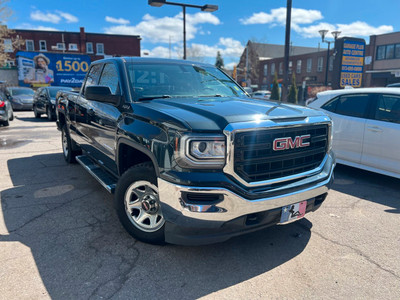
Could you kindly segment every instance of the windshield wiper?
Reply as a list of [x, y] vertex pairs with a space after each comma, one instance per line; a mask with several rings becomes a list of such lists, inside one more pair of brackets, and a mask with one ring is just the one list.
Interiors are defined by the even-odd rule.
[[222, 97], [222, 95], [220, 94], [215, 94], [213, 95], [200, 95], [196, 97]]
[[171, 98], [171, 96], [169, 95], [163, 95], [161, 96], [146, 97], [142, 97], [137, 100], [139, 101], [143, 101], [147, 100], [160, 99]]

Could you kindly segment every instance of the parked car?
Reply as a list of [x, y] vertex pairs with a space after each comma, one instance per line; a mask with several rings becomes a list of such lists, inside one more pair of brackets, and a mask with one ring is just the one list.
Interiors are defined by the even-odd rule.
[[271, 96], [271, 92], [267, 90], [260, 90], [252, 93], [252, 98], [265, 100], [269, 100]]
[[31, 88], [23, 87], [9, 87], [7, 88], [6, 89], [6, 93], [12, 105], [13, 110], [32, 110], [33, 104], [33, 100], [34, 92]]
[[400, 157], [399, 153], [400, 145], [400, 89], [396, 88], [362, 88], [358, 89], [335, 90], [318, 93], [316, 97], [308, 106], [325, 111], [333, 119], [333, 150], [339, 163], [395, 177], [400, 179]]
[[7, 97], [3, 91], [0, 91], [0, 125], [7, 126], [9, 126], [9, 121], [12, 121], [14, 117], [13, 112], [12, 106], [10, 102]]
[[72, 91], [73, 89], [69, 87], [57, 86], [51, 86], [47, 87], [42, 87], [37, 90], [34, 95], [33, 102], [33, 109], [35, 118], [40, 118], [42, 114], [46, 114], [48, 119], [52, 121], [56, 119], [56, 114], [55, 110], [56, 102], [56, 98], [57, 92], [61, 90], [68, 91]]
[[393, 84], [388, 84], [387, 87], [400, 87], [400, 83], [391, 83]]

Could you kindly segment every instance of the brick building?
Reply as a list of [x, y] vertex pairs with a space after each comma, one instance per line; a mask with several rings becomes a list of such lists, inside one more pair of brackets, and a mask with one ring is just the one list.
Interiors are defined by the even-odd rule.
[[[112, 34], [86, 33], [84, 27], [80, 27], [80, 32], [53, 31], [13, 29], [14, 33], [9, 37], [5, 37], [3, 40], [5, 51], [10, 53], [10, 58], [0, 70], [0, 80], [5, 80], [11, 85], [18, 85], [17, 77], [16, 60], [16, 53], [21, 51], [26, 52], [35, 52], [50, 53], [87, 55], [91, 61], [113, 56], [140, 56], [140, 36], [134, 35], [116, 35]], [[17, 49], [12, 47], [11, 43], [11, 39], [21, 39], [25, 42]]]
[[400, 32], [395, 32], [386, 34], [370, 36], [369, 50], [366, 55], [365, 64], [366, 69], [365, 74], [365, 86], [385, 86], [392, 83], [400, 83]]
[[[111, 56], [140, 56], [140, 36], [128, 35], [117, 35], [93, 33], [86, 33], [84, 27], [80, 27], [80, 32], [49, 31], [14, 29], [14, 33], [12, 38], [19, 38], [26, 42], [18, 49], [8, 49], [12, 52], [12, 57], [15, 58], [15, 53], [19, 51], [45, 52], [83, 54], [89, 55], [92, 61]], [[5, 43], [8, 41], [5, 38]]]

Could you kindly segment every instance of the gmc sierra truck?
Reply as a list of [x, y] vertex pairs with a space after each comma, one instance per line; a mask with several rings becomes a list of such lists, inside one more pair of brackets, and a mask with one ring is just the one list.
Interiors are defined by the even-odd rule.
[[323, 112], [299, 106], [253, 99], [233, 80], [221, 70], [209, 64], [167, 59], [135, 58], [128, 57], [103, 59], [92, 63], [79, 93], [60, 91], [57, 100], [57, 127], [61, 131], [63, 155], [68, 164], [77, 161], [99, 181], [114, 197], [116, 212], [123, 226], [135, 239], [154, 244], [171, 243], [185, 245], [197, 245], [224, 241], [232, 237], [264, 228], [272, 225], [289, 223], [320, 207], [332, 183], [335, 159], [331, 149], [331, 120]]

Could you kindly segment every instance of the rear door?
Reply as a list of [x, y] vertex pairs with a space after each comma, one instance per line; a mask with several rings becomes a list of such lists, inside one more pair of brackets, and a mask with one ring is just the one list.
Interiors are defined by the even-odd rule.
[[75, 106], [75, 110], [76, 140], [85, 151], [91, 153], [93, 148], [93, 139], [91, 129], [92, 125], [91, 125], [93, 116], [91, 109], [91, 101], [87, 100], [84, 95], [86, 87], [93, 85], [97, 85], [103, 65], [104, 64], [95, 64], [91, 66], [91, 67], [86, 77], [80, 96], [76, 98]]
[[[119, 108], [114, 104], [96, 101], [89, 99], [86, 100], [90, 102], [90, 108], [89, 113], [91, 116], [90, 128], [93, 145], [98, 151], [96, 153], [98, 161], [110, 170], [116, 174], [117, 172], [115, 161], [116, 140], [115, 139], [116, 135], [117, 123], [121, 115]], [[121, 91], [117, 66], [111, 62], [104, 64], [98, 83], [99, 86], [106, 86], [110, 88], [112, 95], [121, 95]]]
[[321, 107], [327, 111], [333, 121], [333, 150], [338, 159], [354, 163], [360, 163], [363, 149], [363, 144], [367, 110], [370, 104], [371, 98], [371, 94], [348, 94], [346, 95], [338, 96], [323, 106]]
[[366, 127], [363, 145], [362, 164], [374, 168], [399, 174], [400, 172], [400, 95], [379, 94], [373, 107], [373, 112], [370, 119], [366, 121]]

